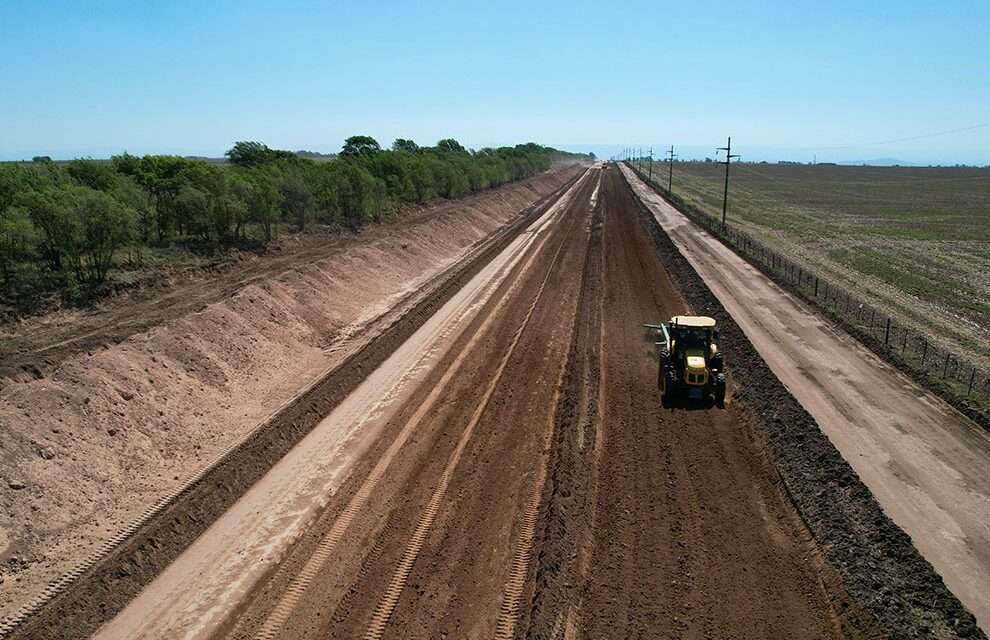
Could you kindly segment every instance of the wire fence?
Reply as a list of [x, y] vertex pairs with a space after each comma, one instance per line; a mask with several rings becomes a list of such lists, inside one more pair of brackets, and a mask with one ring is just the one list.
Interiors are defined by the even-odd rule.
[[[938, 345], [929, 334], [918, 331], [898, 321], [896, 315], [870, 299], [862, 292], [853, 292], [777, 251], [747, 232], [730, 225], [723, 226], [719, 218], [688, 203], [658, 182], [660, 176], [654, 175], [650, 185], [693, 221], [721, 240], [780, 285], [817, 307], [867, 346], [903, 371], [921, 382], [985, 427], [990, 428], [990, 372], [962, 356]], [[633, 163], [628, 164], [644, 181], [648, 181], [647, 173]]]

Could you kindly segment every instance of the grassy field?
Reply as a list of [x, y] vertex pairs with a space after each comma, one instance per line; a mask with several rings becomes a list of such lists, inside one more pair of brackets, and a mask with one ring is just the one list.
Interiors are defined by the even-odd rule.
[[[943, 345], [982, 364], [990, 366], [990, 169], [956, 168], [854, 167], [827, 165], [786, 165], [743, 163], [732, 165], [728, 219], [846, 287], [866, 294], [914, 328], [932, 333]], [[674, 193], [712, 214], [721, 215], [724, 166], [711, 163], [679, 163], [674, 165]], [[656, 169], [666, 182], [666, 165]]]

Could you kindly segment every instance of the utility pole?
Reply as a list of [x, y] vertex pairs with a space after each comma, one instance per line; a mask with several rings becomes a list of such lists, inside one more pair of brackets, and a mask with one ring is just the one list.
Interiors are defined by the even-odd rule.
[[653, 156], [653, 150], [651, 145], [649, 152], [649, 173], [648, 184], [652, 184], [652, 178]]
[[668, 194], [672, 193], [672, 171], [674, 158], [677, 157], [674, 153], [674, 147], [672, 144], [669, 151], [669, 164], [668, 187]]
[[723, 197], [722, 220], [722, 227], [724, 230], [726, 223], [727, 199], [729, 180], [729, 170], [732, 158], [738, 158], [741, 156], [731, 154], [731, 135], [727, 139], [727, 147], [716, 149], [716, 156], [718, 151], [724, 150], [726, 151], [725, 168], [725, 177]]

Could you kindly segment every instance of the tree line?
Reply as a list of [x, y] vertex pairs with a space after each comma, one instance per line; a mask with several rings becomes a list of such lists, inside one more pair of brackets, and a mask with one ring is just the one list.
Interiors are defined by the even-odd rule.
[[210, 254], [232, 246], [263, 246], [285, 229], [304, 230], [314, 224], [353, 229], [390, 217], [405, 205], [426, 203], [438, 198], [456, 198], [533, 175], [549, 168], [555, 159], [573, 155], [532, 143], [494, 149], [469, 150], [453, 139], [445, 139], [430, 147], [420, 147], [413, 140], [397, 139], [388, 151], [370, 136], [351, 136], [332, 160], [314, 153], [304, 156], [251, 141], [236, 142], [226, 154], [227, 163], [160, 155], [134, 156], [126, 153], [104, 160], [81, 159], [59, 164], [41, 155], [29, 163], [1, 163], [0, 173], [0, 303], [25, 312], [44, 294], [59, 293], [68, 301], [81, 301], [101, 292], [115, 267], [140, 264], [144, 250], [170, 246]]

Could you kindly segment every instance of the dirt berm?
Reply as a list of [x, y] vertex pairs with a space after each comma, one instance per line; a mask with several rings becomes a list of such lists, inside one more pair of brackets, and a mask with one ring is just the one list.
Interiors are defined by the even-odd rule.
[[827, 560], [838, 572], [852, 598], [874, 616], [891, 638], [986, 638], [973, 617], [952, 594], [929, 563], [917, 552], [909, 537], [889, 519], [863, 483], [813, 419], [779, 381], [725, 309], [659, 226], [647, 209], [640, 203], [641, 221], [653, 237], [659, 257], [696, 313], [715, 317], [720, 327], [720, 344], [725, 351], [734, 385], [733, 402], [740, 402], [762, 419], [757, 422], [785, 487]]
[[[345, 367], [316, 390], [317, 402], [290, 402], [275, 440], [249, 443], [255, 457], [242, 466], [223, 470], [222, 479], [211, 486], [216, 497], [198, 513], [174, 513], [173, 532], [154, 542], [134, 564], [117, 567], [118, 576], [130, 573], [144, 581], [174, 549], [160, 549], [185, 532], [203, 529], [215, 510], [230, 501], [295, 441], [347, 387], [377, 365], [407, 334], [540, 205], [579, 175], [583, 167], [569, 165], [521, 182], [437, 207], [339, 242], [315, 260], [313, 251], [301, 253], [298, 261], [228, 292], [233, 281], [221, 278], [202, 284], [217, 289], [201, 293], [215, 300], [199, 309], [189, 309], [166, 293], [155, 311], [166, 321], [94, 346], [87, 337], [87, 349], [55, 362], [39, 379], [6, 381], [0, 392], [0, 619], [9, 616], [159, 500], [182, 487], [187, 479], [268, 419], [271, 414], [332, 367]], [[116, 318], [126, 315], [126, 301], [105, 315]]]

